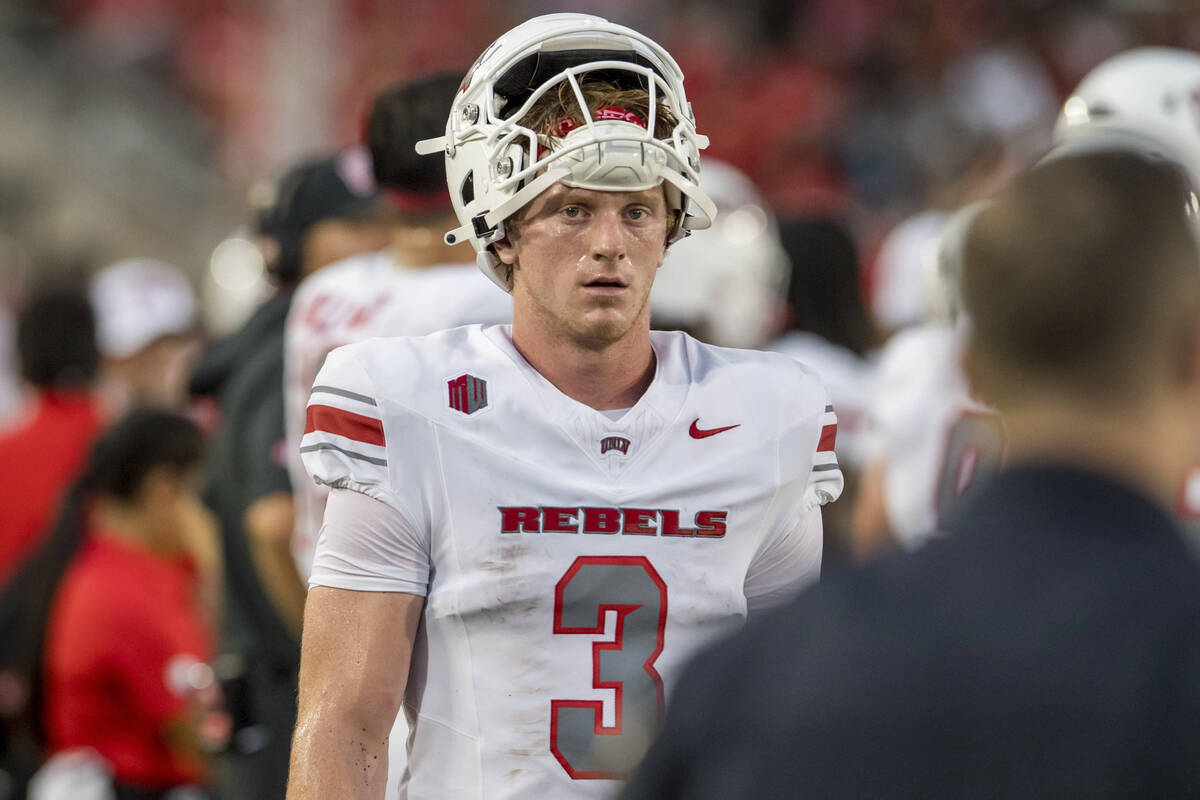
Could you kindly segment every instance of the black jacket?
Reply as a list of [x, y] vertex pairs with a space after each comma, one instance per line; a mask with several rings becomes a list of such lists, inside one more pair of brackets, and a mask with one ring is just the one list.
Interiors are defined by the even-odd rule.
[[1169, 518], [1144, 497], [1109, 479], [1067, 468], [1027, 466], [1004, 471], [965, 507], [948, 533], [914, 554], [889, 557], [864, 569], [835, 576], [696, 660], [671, 698], [666, 729], [626, 791], [628, 800], [687, 798], [1035, 798], [1200, 797], [1200, 568]]

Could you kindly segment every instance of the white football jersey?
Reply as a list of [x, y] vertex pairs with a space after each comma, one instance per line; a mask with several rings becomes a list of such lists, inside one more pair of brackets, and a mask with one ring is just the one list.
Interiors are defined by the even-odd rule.
[[999, 467], [1003, 454], [1003, 435], [998, 415], [972, 398], [961, 364], [964, 337], [962, 329], [928, 322], [895, 334], [888, 342], [880, 356], [877, 379], [868, 416], [868, 461], [885, 461], [884, 502], [891, 532], [901, 544], [913, 548], [937, 531], [940, 521], [951, 509]]
[[323, 527], [310, 584], [353, 590], [409, 592], [426, 596], [404, 704], [412, 727], [402, 798], [611, 798], [646, 748], [660, 721], [666, 692], [696, 649], [742, 621], [748, 610], [780, 602], [819, 574], [821, 546], [818, 506], [838, 497], [843, 481], [833, 451], [837, 419], [813, 373], [784, 355], [712, 347], [678, 332], [653, 332], [657, 374], [640, 400], [616, 420], [562, 394], [523, 359], [511, 342], [508, 326], [468, 326], [420, 338], [374, 339], [337, 350], [328, 357], [312, 391], [301, 451], [314, 481], [367, 494], [393, 510], [403, 532], [368, 541]]
[[838, 419], [837, 453], [841, 464], [846, 467], [863, 468], [866, 451], [866, 419], [874, 377], [874, 362], [812, 333], [801, 331], [791, 331], [771, 343], [767, 349], [786, 354], [807, 365], [815, 371], [829, 395]]
[[406, 336], [421, 335], [469, 323], [498, 323], [512, 320], [511, 297], [482, 276], [474, 264], [453, 264], [412, 270], [397, 264], [388, 250], [356, 256], [324, 268], [306, 279], [296, 291], [285, 326], [285, 424], [289, 470], [292, 480], [296, 509], [296, 524], [291, 547], [301, 574], [307, 578], [328, 492], [308, 479], [299, 456], [299, 444], [304, 428], [305, 408], [314, 380], [328, 353], [337, 347], [377, 336]]

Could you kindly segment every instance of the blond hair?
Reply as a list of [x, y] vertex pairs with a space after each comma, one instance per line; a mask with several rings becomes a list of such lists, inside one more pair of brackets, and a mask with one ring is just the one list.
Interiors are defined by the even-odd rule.
[[[576, 95], [569, 83], [564, 81], [555, 89], [544, 94], [519, 121], [520, 125], [534, 131], [538, 137], [537, 147], [554, 150], [562, 140], [557, 132], [562, 130], [567, 120], [573, 128], [586, 122]], [[580, 89], [590, 114], [594, 117], [599, 108], [612, 107], [633, 113], [645, 124], [649, 123], [650, 101], [649, 92], [644, 89], [622, 89], [607, 81], [593, 79], [580, 82]], [[657, 139], [669, 139], [679, 120], [660, 96], [656, 104], [654, 134]], [[500, 264], [497, 269], [511, 291], [513, 265]], [[524, 208], [505, 221], [510, 232], [516, 228], [523, 215]]]
[[[553, 134], [566, 119], [577, 125], [583, 124], [584, 116], [580, 108], [576, 94], [569, 83], [563, 82], [553, 91], [548, 92], [540, 98], [520, 121], [521, 125], [535, 131], [539, 136], [539, 142], [544, 146], [553, 147], [556, 138]], [[650, 110], [650, 100], [648, 91], [643, 89], [622, 89], [604, 80], [586, 80], [580, 83], [580, 89], [589, 111], [594, 116], [598, 108], [609, 106], [631, 112], [645, 123], [649, 122]], [[677, 118], [660, 96], [655, 112], [655, 137], [661, 139], [670, 138], [678, 122]]]

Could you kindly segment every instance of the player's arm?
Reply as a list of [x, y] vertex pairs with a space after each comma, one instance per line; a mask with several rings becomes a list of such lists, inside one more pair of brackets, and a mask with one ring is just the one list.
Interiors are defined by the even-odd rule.
[[862, 477], [853, 517], [851, 536], [851, 551], [855, 561], [863, 561], [894, 546], [895, 542], [887, 516], [885, 494], [886, 460], [876, 459], [867, 465]]
[[319, 586], [310, 590], [306, 606], [299, 688], [299, 713], [292, 751], [287, 799], [292, 800], [324, 800], [328, 798], [383, 798], [387, 776], [387, 749], [389, 733], [401, 704], [424, 597], [398, 592], [353, 591]]
[[292, 636], [299, 640], [307, 592], [291, 550], [291, 541], [295, 518], [293, 494], [286, 491], [276, 491], [259, 498], [249, 505], [243, 515], [243, 527], [250, 543], [253, 561], [269, 598]]
[[810, 382], [807, 387], [812, 395], [809, 415], [785, 430], [780, 438], [780, 491], [786, 507], [778, 525], [764, 538], [749, 565], [743, 587], [749, 613], [753, 616], [762, 610], [781, 604], [820, 576], [824, 533], [821, 507], [838, 499], [845, 483], [835, 453], [837, 417], [823, 390], [812, 391]]
[[[308, 473], [318, 482], [331, 487], [312, 568], [302, 636], [299, 705], [289, 779], [288, 800], [382, 798], [387, 777], [387, 740], [406, 687], [413, 646], [431, 572], [429, 521], [409, 513], [420, 506], [420, 497], [396, 495], [392, 487], [409, 488], [408, 482], [394, 480], [386, 431], [371, 380], [357, 359], [346, 351], [333, 351], [318, 377], [308, 407], [306, 427], [300, 450]], [[393, 434], [405, 431], [403, 421], [394, 420]]]
[[784, 603], [819, 578], [823, 545], [823, 521], [820, 506], [815, 506], [803, 512], [786, 531], [765, 542], [751, 563], [743, 586], [749, 615], [755, 617], [764, 611]]

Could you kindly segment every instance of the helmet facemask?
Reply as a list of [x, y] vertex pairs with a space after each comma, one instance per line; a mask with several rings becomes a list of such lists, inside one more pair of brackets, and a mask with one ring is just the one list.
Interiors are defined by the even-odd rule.
[[[669, 55], [652, 41], [628, 29], [586, 15], [564, 14], [538, 18], [512, 31], [493, 45], [473, 68], [452, 108], [446, 137], [419, 144], [420, 152], [445, 151], [451, 194], [461, 225], [445, 235], [448, 243], [470, 240], [477, 250], [479, 267], [496, 283], [509, 290], [490, 245], [506, 236], [504, 222], [552, 184], [603, 191], [641, 191], [662, 184], [675, 220], [669, 231], [668, 244], [711, 223], [716, 209], [699, 187], [699, 152], [708, 140], [697, 133], [682, 88], [682, 75]], [[584, 91], [590, 81], [604, 82], [617, 89], [636, 89], [646, 93], [646, 118], [626, 108], [592, 107]], [[535, 130], [527, 124], [531, 111], [555, 97], [574, 100], [570, 130]], [[535, 27], [549, 33], [527, 39], [518, 34]]]

